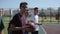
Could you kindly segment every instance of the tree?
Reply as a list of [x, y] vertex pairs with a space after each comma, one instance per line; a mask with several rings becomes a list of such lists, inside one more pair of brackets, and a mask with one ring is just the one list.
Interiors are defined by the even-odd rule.
[[60, 6], [58, 9], [58, 12], [55, 16], [56, 20], [59, 20], [60, 14]]
[[46, 16], [44, 12], [44, 9], [41, 9], [41, 11], [39, 15], [42, 17], [45, 17]]

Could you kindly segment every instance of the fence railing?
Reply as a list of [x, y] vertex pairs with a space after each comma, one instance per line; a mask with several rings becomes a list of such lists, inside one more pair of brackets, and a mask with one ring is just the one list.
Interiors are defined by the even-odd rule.
[[[52, 24], [53, 23], [59, 24], [60, 23], [60, 11], [57, 11], [56, 14], [55, 13], [52, 13], [52, 9], [49, 9], [49, 11], [46, 12], [44, 12], [44, 9], [41, 10], [39, 14], [39, 23], [42, 23], [45, 24], [45, 23], [49, 23]], [[5, 23], [9, 23], [11, 19], [13, 18], [14, 15], [19, 12], [19, 10], [11, 10], [12, 9], [5, 11], [2, 9], [1, 13], [3, 18], [3, 20]], [[28, 18], [29, 20], [30, 18]], [[31, 11], [31, 10], [30, 10]], [[32, 13], [32, 12], [31, 12]], [[29, 13], [30, 14], [30, 13]]]

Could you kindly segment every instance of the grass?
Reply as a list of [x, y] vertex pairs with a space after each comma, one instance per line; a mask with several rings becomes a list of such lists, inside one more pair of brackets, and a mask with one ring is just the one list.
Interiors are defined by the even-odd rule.
[[8, 25], [8, 23], [4, 23], [5, 26], [4, 30], [4, 34], [8, 34], [8, 29], [7, 31]]
[[[56, 23], [60, 22], [60, 20], [56, 20], [53, 16], [51, 19], [48, 17], [46, 19], [41, 17], [39, 17], [39, 22], [42, 23], [42, 21], [44, 25], [44, 21], [46, 23], [47, 22], [51, 23], [56, 22]], [[12, 18], [8, 17], [3, 17], [3, 22], [5, 23], [9, 23]], [[27, 19], [30, 20], [30, 18]]]

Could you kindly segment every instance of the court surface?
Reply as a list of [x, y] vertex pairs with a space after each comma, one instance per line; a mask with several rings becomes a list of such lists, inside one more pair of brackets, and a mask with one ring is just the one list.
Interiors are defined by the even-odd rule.
[[[45, 24], [38, 26], [40, 27], [39, 30], [39, 34], [60, 34], [60, 24]], [[5, 24], [4, 34], [5, 34], [9, 33], [7, 31], [8, 24]], [[30, 32], [30, 34], [31, 34], [31, 33]]]
[[[42, 25], [38, 26], [40, 27], [39, 30], [39, 34], [45, 34], [44, 27], [43, 29]], [[8, 24], [7, 23], [3, 24], [5, 25], [4, 32], [4, 34], [8, 34], [7, 30]], [[30, 32], [30, 34], [31, 34], [31, 33]]]
[[[46, 34], [60, 34], [60, 24], [44, 24], [46, 25], [42, 25], [46, 32]], [[40, 33], [39, 32], [39, 34], [40, 34]]]

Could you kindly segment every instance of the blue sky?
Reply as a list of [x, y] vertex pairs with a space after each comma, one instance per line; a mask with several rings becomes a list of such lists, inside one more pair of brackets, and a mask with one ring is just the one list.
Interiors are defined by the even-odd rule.
[[42, 8], [48, 8], [49, 7], [56, 8], [60, 7], [60, 0], [0, 0], [0, 8], [19, 8], [19, 3], [23, 2], [27, 2], [28, 4], [28, 8], [32, 8], [37, 7], [41, 9]]

